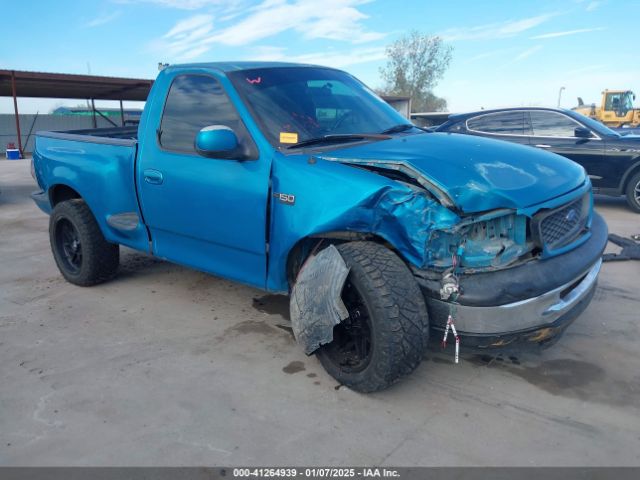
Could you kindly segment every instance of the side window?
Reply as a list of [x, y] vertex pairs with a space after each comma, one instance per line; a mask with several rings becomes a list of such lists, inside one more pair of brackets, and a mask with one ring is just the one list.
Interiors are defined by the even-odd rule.
[[248, 135], [235, 109], [217, 80], [211, 77], [203, 75], [180, 75], [175, 78], [169, 90], [162, 117], [160, 129], [160, 144], [164, 149], [193, 152], [195, 137], [202, 128], [212, 125], [225, 125], [234, 130], [240, 139]]
[[467, 120], [467, 128], [470, 130], [498, 135], [525, 135], [525, 124], [524, 120], [525, 116], [523, 111], [512, 111], [508, 112], [483, 115]]
[[532, 130], [534, 136], [549, 137], [574, 137], [575, 128], [581, 125], [568, 117], [558, 113], [547, 111], [530, 111]]

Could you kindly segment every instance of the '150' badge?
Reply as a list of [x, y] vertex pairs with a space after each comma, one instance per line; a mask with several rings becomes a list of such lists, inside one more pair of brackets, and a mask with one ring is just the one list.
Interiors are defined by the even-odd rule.
[[295, 195], [291, 194], [281, 193], [273, 193], [274, 197], [282, 203], [289, 205], [294, 205], [295, 203]]

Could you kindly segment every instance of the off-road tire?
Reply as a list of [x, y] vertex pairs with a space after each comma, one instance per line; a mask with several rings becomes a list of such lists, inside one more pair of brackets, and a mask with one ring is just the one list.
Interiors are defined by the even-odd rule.
[[[418, 285], [409, 269], [397, 255], [387, 248], [376, 243], [359, 241], [340, 244], [337, 248], [350, 270], [345, 286], [349, 285], [357, 291], [369, 315], [370, 339], [370, 353], [367, 365], [360, 371], [355, 372], [349, 371], [337, 364], [331, 353], [332, 344], [324, 345], [317, 350], [317, 356], [327, 372], [343, 385], [360, 392], [371, 392], [385, 389], [413, 371], [421, 363], [428, 341], [429, 324], [426, 306]], [[334, 328], [334, 344], [336, 330], [339, 325]], [[346, 295], [343, 288], [343, 301]]]
[[[106, 241], [92, 213], [83, 199], [73, 199], [61, 202], [55, 206], [50, 216], [49, 229], [51, 249], [57, 265], [64, 278], [71, 283], [81, 286], [92, 286], [109, 280], [115, 276], [119, 263], [119, 246]], [[61, 229], [69, 230], [70, 224], [76, 236], [80, 251], [80, 258], [77, 262], [71, 261], [65, 252], [61, 238]]]
[[628, 183], [625, 194], [626, 194], [626, 199], [629, 206], [635, 213], [640, 213], [640, 171], [639, 173], [634, 174]]

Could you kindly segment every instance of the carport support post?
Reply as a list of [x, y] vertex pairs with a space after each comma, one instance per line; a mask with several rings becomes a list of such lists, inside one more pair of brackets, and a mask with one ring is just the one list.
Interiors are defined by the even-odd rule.
[[95, 103], [93, 97], [91, 100], [92, 112], [93, 128], [96, 129], [97, 127], [97, 121], [96, 116]]
[[121, 124], [124, 128], [125, 124], [124, 113], [123, 105], [123, 101], [121, 99], [119, 102], [120, 106]]
[[12, 91], [14, 106], [14, 110], [16, 126], [16, 130], [18, 143], [19, 152], [21, 157], [23, 156], [23, 151], [21, 139], [20, 123], [19, 118], [19, 113], [18, 109], [16, 89], [15, 78], [15, 71], [12, 71], [12, 75], [11, 79], [12, 81]]

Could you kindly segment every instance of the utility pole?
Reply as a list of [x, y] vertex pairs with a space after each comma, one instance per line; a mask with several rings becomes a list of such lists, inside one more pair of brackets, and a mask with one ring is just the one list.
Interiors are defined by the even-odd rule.
[[565, 87], [563, 86], [561, 87], [560, 87], [558, 95], [557, 107], [560, 108], [561, 102], [562, 93], [565, 89]]
[[14, 106], [14, 111], [17, 137], [20, 156], [21, 158], [23, 155], [23, 149], [21, 135], [19, 115], [17, 99], [16, 84], [15, 71], [12, 71], [11, 74], [12, 93]]
[[[90, 64], [91, 63], [87, 62], [87, 69], [88, 75], [91, 75], [91, 69]], [[87, 111], [91, 107], [89, 99], [86, 99]], [[94, 127], [95, 129], [95, 126]]]

